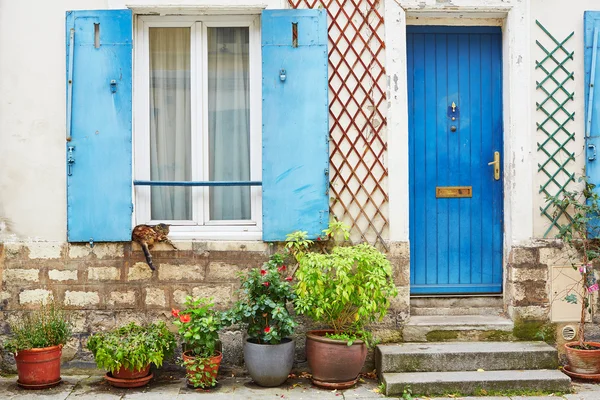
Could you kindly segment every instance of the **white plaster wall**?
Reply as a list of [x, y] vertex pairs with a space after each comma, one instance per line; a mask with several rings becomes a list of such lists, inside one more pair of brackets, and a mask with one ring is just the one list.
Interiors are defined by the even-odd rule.
[[[574, 30], [574, 35], [564, 46], [570, 51], [574, 51], [574, 59], [566, 63], [566, 68], [575, 73], [574, 80], [569, 82], [567, 87], [575, 93], [573, 101], [569, 102], [566, 107], [571, 112], [575, 111], [575, 118], [567, 126], [568, 131], [575, 132], [575, 141], [568, 144], [568, 149], [575, 153], [575, 162], [570, 162], [568, 169], [580, 176], [585, 165], [584, 142], [585, 107], [584, 90], [584, 59], [583, 16], [585, 10], [600, 10], [600, 2], [596, 0], [579, 0], [567, 3], [563, 0], [531, 0], [530, 30], [531, 34], [531, 70], [532, 82], [531, 89], [533, 102], [543, 100], [543, 94], [535, 88], [535, 81], [543, 80], [543, 73], [535, 68], [535, 60], [541, 61], [545, 54], [536, 44], [536, 40], [544, 41], [546, 34], [534, 23], [538, 19], [557, 40], [562, 41]], [[537, 173], [537, 164], [544, 161], [547, 157], [542, 153], [537, 151], [537, 143], [544, 140], [546, 135], [536, 129], [535, 123], [543, 120], [543, 112], [533, 110], [530, 134], [535, 137], [534, 148], [536, 162], [532, 165], [535, 169], [533, 193], [534, 199], [534, 237], [542, 238], [550, 223], [547, 218], [541, 216], [539, 209], [545, 202], [543, 195], [539, 193], [539, 188], [546, 178], [543, 172]], [[553, 237], [555, 233], [551, 232], [547, 237]], [[562, 162], [567, 158], [561, 157]], [[542, 43], [547, 44], [548, 39]]]
[[107, 8], [107, 0], [0, 0], [0, 222], [5, 217], [19, 238], [64, 241], [66, 236], [65, 122], [65, 10]]

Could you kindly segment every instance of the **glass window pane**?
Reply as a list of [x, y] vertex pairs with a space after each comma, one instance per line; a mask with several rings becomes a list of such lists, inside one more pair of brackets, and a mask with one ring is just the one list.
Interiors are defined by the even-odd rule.
[[[216, 181], [246, 181], [250, 180], [249, 60], [249, 27], [210, 27], [208, 31], [208, 112], [209, 140], [209, 179]], [[251, 218], [250, 187], [210, 187], [210, 220], [247, 220]]]
[[[190, 75], [190, 28], [149, 28], [150, 78], [150, 147], [151, 179], [165, 181], [191, 181], [191, 113], [190, 92], [191, 86]], [[191, 187], [151, 187], [151, 219], [156, 220], [192, 220]]]

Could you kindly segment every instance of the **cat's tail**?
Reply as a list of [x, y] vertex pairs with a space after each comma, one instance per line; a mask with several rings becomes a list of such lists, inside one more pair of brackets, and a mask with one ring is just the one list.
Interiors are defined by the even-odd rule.
[[153, 264], [152, 261], [152, 256], [150, 253], [148, 245], [146, 243], [142, 243], [141, 246], [145, 256], [146, 261], [151, 270], [153, 271], [156, 269]]

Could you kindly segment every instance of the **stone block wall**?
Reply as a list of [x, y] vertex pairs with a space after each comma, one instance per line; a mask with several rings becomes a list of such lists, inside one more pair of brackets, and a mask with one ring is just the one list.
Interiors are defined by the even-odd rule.
[[[0, 342], [9, 334], [8, 322], [37, 307], [40, 301], [50, 298], [70, 312], [75, 324], [74, 335], [63, 351], [63, 361], [82, 366], [92, 366], [93, 359], [85, 347], [88, 336], [98, 331], [111, 329], [129, 322], [171, 321], [171, 308], [181, 308], [187, 295], [198, 297], [213, 297], [218, 308], [228, 308], [236, 299], [236, 290], [239, 286], [238, 273], [261, 265], [278, 248], [262, 242], [213, 242], [177, 242], [178, 250], [173, 250], [168, 245], [160, 244], [151, 250], [156, 272], [149, 270], [139, 245], [128, 243], [99, 243], [95, 245], [39, 242], [0, 243]], [[388, 256], [396, 269], [394, 275], [401, 294], [392, 301], [392, 308], [386, 318], [374, 328], [385, 341], [397, 340], [400, 325], [408, 315], [408, 246], [403, 244], [392, 245]], [[234, 368], [243, 365], [242, 343], [243, 332], [232, 329], [221, 334], [224, 348], [224, 366]], [[310, 326], [300, 319], [297, 344], [298, 359], [303, 360], [303, 334]], [[12, 369], [12, 357], [2, 357], [2, 370]]]
[[509, 316], [514, 320], [549, 320], [551, 303], [551, 275], [553, 266], [570, 266], [573, 261], [577, 259], [577, 254], [559, 240], [538, 240], [526, 246], [513, 247], [509, 254], [505, 277], [505, 302]]

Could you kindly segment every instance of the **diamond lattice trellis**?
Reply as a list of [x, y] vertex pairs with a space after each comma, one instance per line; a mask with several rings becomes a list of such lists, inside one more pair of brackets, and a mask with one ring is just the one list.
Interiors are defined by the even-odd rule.
[[351, 226], [352, 239], [366, 241], [384, 246], [388, 228], [387, 211], [388, 204], [387, 183], [387, 169], [384, 163], [384, 158], [387, 148], [385, 134], [385, 89], [386, 81], [384, 64], [385, 48], [383, 37], [384, 22], [382, 14], [383, 3], [379, 0], [288, 0], [292, 8], [324, 8], [328, 14], [330, 115], [331, 213]]
[[[543, 31], [550, 42], [550, 50], [539, 41], [535, 42], [545, 56], [540, 61], [536, 61], [536, 70], [541, 70], [545, 77], [540, 81], [536, 81], [536, 89], [543, 92], [543, 100], [536, 103], [536, 110], [543, 113], [542, 119], [536, 123], [537, 130], [543, 132], [545, 138], [541, 143], [537, 142], [537, 151], [543, 153], [542, 159], [538, 164], [538, 173], [542, 173], [544, 178], [538, 192], [546, 196], [558, 196], [565, 191], [570, 182], [574, 181], [574, 173], [569, 171], [569, 164], [575, 161], [575, 154], [569, 150], [567, 145], [575, 139], [575, 133], [569, 132], [568, 123], [574, 120], [575, 112], [570, 112], [566, 106], [572, 101], [575, 93], [566, 86], [569, 81], [574, 80], [574, 72], [567, 70], [567, 62], [573, 59], [574, 52], [567, 50], [564, 46], [567, 41], [573, 37], [574, 31], [561, 41], [557, 40], [540, 22], [536, 21], [537, 26]], [[555, 227], [559, 228], [558, 220], [567, 212], [563, 210], [555, 214], [549, 212], [550, 203], [540, 207], [541, 215], [545, 217], [550, 221], [550, 225], [544, 234], [545, 238]]]

